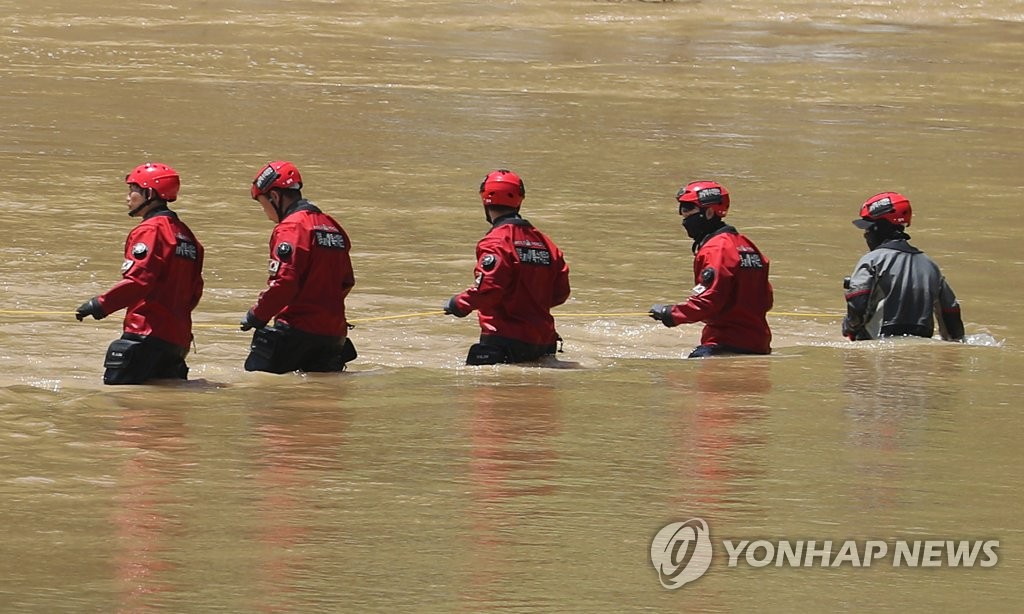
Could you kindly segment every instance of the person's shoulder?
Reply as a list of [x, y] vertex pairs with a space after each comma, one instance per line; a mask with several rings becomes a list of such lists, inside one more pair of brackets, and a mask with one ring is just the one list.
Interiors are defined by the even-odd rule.
[[505, 243], [510, 235], [508, 232], [501, 230], [501, 228], [492, 228], [477, 241], [477, 245], [481, 246], [493, 244], [500, 244]]
[[760, 253], [763, 258], [767, 259], [768, 255], [762, 250], [760, 246], [756, 243], [749, 237], [740, 233], [739, 237], [740, 236], [744, 244], [749, 247]]
[[940, 268], [937, 262], [933, 258], [923, 251], [919, 249], [915, 248], [912, 254], [918, 261], [922, 261], [926, 263], [930, 266], [937, 270], [941, 269]]
[[343, 227], [337, 217], [321, 210], [317, 215], [322, 219], [326, 220], [333, 225], [339, 230], [343, 230]]
[[861, 255], [857, 260], [855, 268], [860, 268], [864, 266], [873, 266], [877, 263], [884, 261], [887, 251], [880, 248], [876, 248]]
[[551, 240], [551, 236], [540, 228], [527, 220], [525, 227], [531, 231], [536, 233], [550, 240]]
[[733, 227], [734, 235], [737, 239], [748, 243], [754, 246], [755, 242], [751, 237], [751, 236]]
[[282, 237], [293, 237], [289, 240], [295, 240], [294, 237], [308, 233], [312, 225], [304, 223], [304, 218], [294, 214], [280, 221], [274, 227], [271, 236], [273, 240], [278, 240]]
[[710, 251], [723, 250], [730, 248], [743, 241], [743, 237], [733, 229], [730, 231], [725, 228], [709, 236], [701, 245], [698, 251], [703, 251], [706, 249]]
[[180, 216], [176, 216], [172, 218], [171, 225], [177, 229], [181, 229], [185, 231], [194, 236], [196, 236], [190, 225], [183, 220]]
[[549, 246], [555, 250], [561, 252], [561, 248], [559, 247], [558, 243], [551, 238], [550, 235], [538, 231], [538, 233]]
[[172, 220], [164, 216], [152, 216], [139, 222], [131, 231], [129, 237], [136, 237], [158, 235], [162, 233], [173, 232], [172, 224]]
[[711, 239], [718, 239], [721, 241], [735, 243], [743, 242], [753, 244], [754, 242], [750, 237], [734, 225], [727, 223], [714, 232]]
[[506, 225], [491, 228], [486, 234], [477, 241], [476, 248], [478, 252], [490, 251], [493, 252], [505, 252], [511, 250], [514, 237], [514, 235]]
[[315, 214], [309, 210], [301, 209], [289, 211], [286, 216], [275, 224], [275, 230], [281, 228], [291, 228], [311, 224]]

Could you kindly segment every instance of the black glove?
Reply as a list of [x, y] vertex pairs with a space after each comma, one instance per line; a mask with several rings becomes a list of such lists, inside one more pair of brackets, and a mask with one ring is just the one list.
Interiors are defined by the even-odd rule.
[[673, 327], [677, 325], [674, 321], [671, 314], [673, 305], [654, 304], [649, 311], [649, 316], [654, 319], [662, 322], [667, 327]]
[[842, 324], [842, 335], [846, 338], [851, 341], [857, 341], [857, 333], [850, 324], [849, 316], [844, 317]]
[[469, 312], [462, 311], [457, 305], [456, 296], [452, 296], [445, 304], [443, 308], [445, 314], [452, 315], [461, 318], [468, 316]]
[[240, 321], [240, 327], [242, 331], [247, 331], [253, 328], [262, 329], [267, 325], [267, 322], [259, 320], [256, 318], [251, 308]]
[[102, 308], [97, 297], [94, 297], [87, 301], [77, 308], [75, 316], [78, 321], [83, 321], [85, 317], [91, 315], [95, 320], [100, 320], [106, 317], [107, 315]]

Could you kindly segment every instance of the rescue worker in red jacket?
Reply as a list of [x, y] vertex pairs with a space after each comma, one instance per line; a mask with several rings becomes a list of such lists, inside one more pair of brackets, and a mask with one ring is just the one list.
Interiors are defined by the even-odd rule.
[[480, 194], [487, 219], [493, 226], [476, 246], [475, 285], [451, 297], [444, 306], [445, 313], [462, 318], [476, 309], [481, 330], [480, 342], [470, 348], [466, 361], [469, 365], [528, 362], [556, 353], [558, 338], [550, 308], [563, 304], [570, 295], [569, 270], [562, 252], [552, 240], [518, 214], [525, 195], [525, 185], [516, 173], [501, 168], [488, 174], [480, 185]]
[[[287, 161], [272, 161], [259, 171], [252, 182], [251, 197], [261, 204], [268, 219], [276, 224], [271, 236], [268, 286], [241, 320], [242, 331], [255, 329], [245, 370], [278, 373], [300, 370], [310, 372], [340, 372], [356, 355], [355, 347], [347, 337], [348, 325], [345, 314], [345, 300], [355, 283], [350, 255], [351, 243], [347, 234], [338, 222], [301, 195], [302, 179], [294, 164]], [[273, 319], [274, 326], [266, 326]]]
[[769, 260], [748, 238], [723, 221], [730, 204], [729, 194], [724, 187], [714, 181], [697, 181], [688, 184], [677, 192], [678, 209], [683, 227], [693, 242], [695, 286], [687, 302], [675, 305], [654, 304], [648, 314], [670, 328], [684, 323], [705, 322], [700, 345], [691, 352], [690, 359], [722, 354], [770, 354], [771, 333], [765, 316], [773, 305], [773, 290], [769, 280]]
[[908, 243], [910, 237], [904, 230], [911, 223], [912, 211], [909, 199], [897, 192], [882, 192], [871, 197], [861, 205], [860, 217], [852, 223], [863, 231], [869, 252], [860, 258], [851, 277], [845, 280], [847, 311], [841, 329], [844, 336], [851, 340], [865, 340], [896, 336], [932, 337], [935, 331], [934, 322], [938, 322], [942, 340], [963, 342], [964, 330], [959, 301], [936, 263], [920, 250]]
[[129, 190], [126, 199], [129, 216], [143, 219], [129, 234], [125, 244], [125, 259], [121, 268], [122, 280], [105, 293], [83, 303], [75, 312], [79, 321], [90, 315], [97, 320], [123, 308], [127, 309], [121, 338], [111, 343], [105, 357], [104, 384], [140, 384], [152, 379], [186, 379], [188, 371], [185, 361], [192, 339], [191, 314], [201, 298], [203, 287], [202, 272], [204, 249], [189, 228], [167, 204], [176, 200], [181, 179], [175, 170], [165, 164], [147, 163], [137, 167], [124, 178]]

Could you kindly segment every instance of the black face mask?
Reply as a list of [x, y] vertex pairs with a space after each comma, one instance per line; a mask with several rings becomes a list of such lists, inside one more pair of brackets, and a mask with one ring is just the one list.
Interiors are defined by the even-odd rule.
[[716, 215], [708, 219], [702, 211], [696, 214], [685, 217], [682, 221], [682, 225], [688, 236], [696, 242], [700, 241], [709, 234], [723, 225], [722, 221]]
[[873, 226], [864, 232], [864, 238], [868, 247], [869, 251], [872, 251], [878, 247], [884, 242], [885, 238], [878, 233], [876, 227]]
[[887, 241], [899, 239], [909, 240], [910, 237], [903, 231], [901, 226], [893, 225], [882, 220], [869, 227], [864, 233], [864, 237], [870, 252], [874, 250]]

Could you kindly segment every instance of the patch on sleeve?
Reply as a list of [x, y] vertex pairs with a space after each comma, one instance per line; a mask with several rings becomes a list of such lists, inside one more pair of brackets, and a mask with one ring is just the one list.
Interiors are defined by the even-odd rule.
[[136, 261], [129, 259], [125, 259], [122, 264], [120, 271], [122, 275], [126, 274], [132, 267]]
[[281, 262], [275, 259], [270, 259], [268, 262], [268, 273], [272, 276], [276, 275], [280, 268]]
[[318, 229], [314, 231], [314, 241], [316, 246], [331, 249], [340, 249], [344, 250], [347, 247], [344, 235], [338, 232], [332, 232]]
[[498, 261], [497, 257], [493, 254], [485, 254], [480, 261], [480, 266], [482, 270], [488, 272], [494, 269]]
[[764, 266], [761, 254], [755, 251], [751, 251], [741, 250], [739, 254], [739, 264], [741, 268], [745, 268], [762, 269]]
[[694, 287], [691, 291], [691, 296], [697, 296], [703, 293], [707, 290], [706, 286], [702, 284], [698, 284], [698, 285]]
[[276, 247], [275, 251], [277, 258], [281, 261], [287, 262], [290, 258], [292, 254], [293, 250], [292, 245], [287, 242], [282, 242]]
[[532, 265], [549, 266], [553, 263], [550, 251], [544, 248], [528, 247], [522, 247], [518, 245], [515, 248], [520, 261], [523, 264]]
[[482, 282], [484, 277], [483, 273], [478, 273], [475, 278], [475, 288], [479, 288]]
[[149, 250], [148, 246], [145, 244], [140, 242], [132, 246], [131, 250], [132, 256], [137, 259], [141, 259], [145, 257]]
[[176, 244], [175, 255], [186, 259], [194, 261], [198, 260], [198, 249], [195, 243], [185, 240], [181, 240]]

